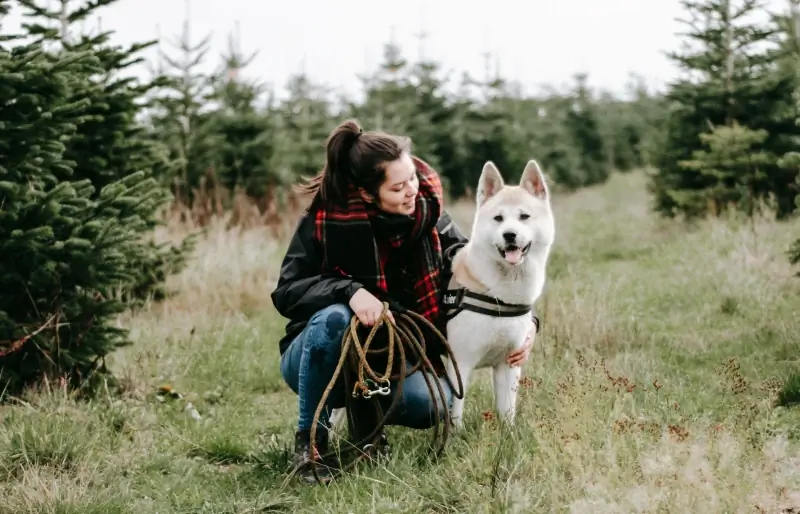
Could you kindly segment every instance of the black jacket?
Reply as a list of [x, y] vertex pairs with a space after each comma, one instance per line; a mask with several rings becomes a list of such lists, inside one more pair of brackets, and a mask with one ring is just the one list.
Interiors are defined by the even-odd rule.
[[[348, 304], [353, 295], [362, 285], [354, 280], [346, 277], [321, 274], [322, 258], [322, 248], [314, 236], [314, 215], [305, 214], [299, 221], [295, 232], [290, 242], [283, 260], [277, 285], [271, 296], [274, 306], [282, 316], [289, 319], [285, 335], [279, 342], [280, 353], [283, 354], [291, 342], [303, 329], [313, 315], [318, 311], [333, 304], [340, 303]], [[454, 223], [447, 212], [443, 212], [436, 226], [440, 236], [444, 265], [442, 272], [442, 284], [446, 286], [452, 274], [452, 259], [457, 251], [466, 244], [468, 240]]]

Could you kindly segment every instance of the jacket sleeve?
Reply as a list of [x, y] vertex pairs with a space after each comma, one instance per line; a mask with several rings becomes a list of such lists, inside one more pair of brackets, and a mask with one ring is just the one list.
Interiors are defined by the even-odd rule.
[[328, 276], [321, 273], [322, 258], [320, 246], [313, 236], [313, 218], [306, 214], [299, 221], [295, 232], [290, 242], [280, 268], [280, 273], [276, 287], [270, 296], [277, 311], [284, 317], [293, 320], [308, 319], [318, 311], [335, 303], [348, 303], [351, 297], [362, 285], [349, 278], [341, 276]]
[[445, 269], [448, 274], [452, 271], [452, 261], [457, 252], [468, 242], [468, 238], [463, 234], [447, 212], [444, 210], [437, 224], [437, 230], [439, 234], [442, 248], [442, 253]]

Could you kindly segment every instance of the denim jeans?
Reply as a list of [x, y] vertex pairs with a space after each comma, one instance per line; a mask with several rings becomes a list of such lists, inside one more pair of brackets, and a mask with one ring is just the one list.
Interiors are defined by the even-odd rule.
[[[301, 333], [294, 339], [281, 358], [281, 373], [287, 384], [299, 397], [299, 413], [298, 430], [310, 430], [318, 404], [335, 371], [341, 352], [341, 342], [353, 315], [352, 310], [346, 304], [334, 304], [319, 311], [314, 315]], [[436, 410], [422, 370], [418, 370], [404, 380], [401, 399], [386, 424], [421, 429], [431, 428], [435, 423]], [[343, 378], [341, 374], [328, 398], [327, 409], [323, 409], [318, 429], [328, 427], [331, 409], [345, 407], [345, 391]], [[448, 410], [452, 400], [452, 393], [445, 378], [428, 373], [434, 387], [435, 397], [442, 421], [444, 412], [441, 396], [433, 380], [439, 380], [445, 394]], [[384, 412], [390, 407], [396, 382], [392, 382], [392, 395], [378, 397]]]

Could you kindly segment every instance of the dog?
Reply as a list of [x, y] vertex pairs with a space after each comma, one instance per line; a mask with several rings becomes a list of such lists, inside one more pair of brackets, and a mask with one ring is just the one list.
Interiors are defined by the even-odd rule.
[[[453, 277], [444, 296], [444, 306], [451, 316], [446, 325], [447, 337], [460, 372], [464, 394], [461, 399], [453, 398], [451, 417], [455, 429], [463, 427], [463, 412], [469, 378], [477, 368], [493, 367], [495, 407], [508, 422], [513, 423], [516, 411], [517, 390], [522, 369], [506, 364], [508, 354], [524, 345], [527, 336], [536, 337], [531, 308], [543, 291], [547, 263], [555, 235], [555, 226], [548, 187], [538, 163], [531, 159], [525, 167], [518, 186], [506, 185], [496, 166], [490, 160], [484, 164], [476, 194], [477, 209], [469, 242], [457, 252], [453, 260]], [[346, 416], [344, 408], [333, 410], [330, 422], [334, 430], [344, 428]], [[445, 357], [445, 368], [454, 385], [458, 384], [453, 363]], [[501, 315], [488, 311], [479, 312], [481, 303], [486, 307], [494, 307]]]
[[[545, 283], [547, 263], [555, 236], [555, 224], [548, 185], [536, 160], [530, 160], [525, 166], [519, 185], [506, 185], [497, 167], [489, 160], [483, 167], [476, 194], [477, 209], [473, 219], [472, 233], [467, 244], [453, 258], [453, 276], [445, 295], [444, 304], [448, 308], [447, 335], [463, 384], [463, 398], [453, 398], [451, 417], [455, 429], [462, 429], [464, 405], [470, 377], [476, 369], [492, 367], [495, 406], [501, 418], [512, 425], [516, 414], [517, 390], [521, 375], [521, 367], [511, 367], [506, 360], [509, 354], [523, 346], [528, 336], [535, 339], [536, 331], [531, 309], [542, 293]], [[454, 384], [457, 384], [453, 361], [446, 359], [446, 370]]]

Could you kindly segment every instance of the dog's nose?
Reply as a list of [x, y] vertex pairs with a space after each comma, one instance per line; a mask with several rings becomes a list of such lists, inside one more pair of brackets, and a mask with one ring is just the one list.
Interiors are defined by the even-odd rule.
[[513, 243], [516, 239], [516, 233], [512, 232], [504, 232], [502, 235], [505, 242], [509, 243]]

